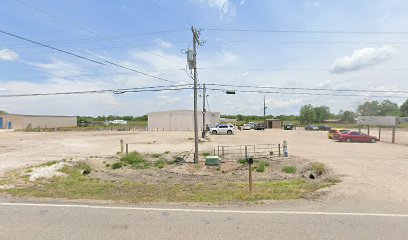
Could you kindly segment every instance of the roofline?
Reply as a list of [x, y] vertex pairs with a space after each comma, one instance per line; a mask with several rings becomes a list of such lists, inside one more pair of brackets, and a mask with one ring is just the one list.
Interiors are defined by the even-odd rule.
[[66, 116], [60, 115], [36, 115], [22, 114], [18, 114], [4, 113], [0, 113], [0, 115], [10, 116], [14, 116], [29, 117], [79, 117], [77, 116], [68, 116], [64, 115]]

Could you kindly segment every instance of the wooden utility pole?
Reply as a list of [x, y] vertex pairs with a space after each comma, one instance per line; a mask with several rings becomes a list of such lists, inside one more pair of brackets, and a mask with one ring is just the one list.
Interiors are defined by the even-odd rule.
[[205, 121], [206, 123], [205, 119], [206, 111], [205, 105], [206, 101], [206, 87], [204, 82], [203, 87], [203, 125], [202, 138], [205, 138], [206, 136], [206, 126]]
[[194, 163], [198, 163], [198, 129], [197, 108], [197, 59], [196, 44], [200, 44], [199, 39], [199, 35], [196, 29], [195, 29], [192, 25], [191, 30], [193, 34], [193, 61], [194, 67], [193, 65], [193, 70], [194, 76], [193, 74], [194, 86], [194, 143], [195, 141]]
[[266, 109], [267, 109], [266, 105], [265, 94], [264, 96], [264, 105], [263, 110], [264, 120], [265, 122], [266, 114]]

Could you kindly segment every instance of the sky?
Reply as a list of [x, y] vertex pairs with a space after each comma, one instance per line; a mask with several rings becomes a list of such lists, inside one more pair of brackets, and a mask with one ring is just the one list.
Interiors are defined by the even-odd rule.
[[[267, 89], [270, 93], [263, 93], [258, 89], [250, 88], [224, 87], [224, 90], [245, 90], [230, 96], [208, 84], [221, 84], [260, 87], [351, 89], [408, 91], [408, 31], [405, 26], [408, 21], [408, 1], [398, 0], [325, 1], [301, 0], [296, 1], [276, 0], [132, 0], [99, 1], [92, 0], [3, 0], [0, 9], [0, 30], [103, 63], [107, 61], [153, 76], [181, 84], [193, 84], [186, 66], [185, 50], [193, 48], [191, 26], [201, 30], [200, 40], [204, 43], [197, 48], [198, 84], [206, 83], [209, 89], [207, 110], [230, 114], [262, 115], [264, 95], [268, 115], [298, 114], [301, 106], [308, 104], [329, 106], [332, 112], [336, 113], [341, 110], [355, 110], [359, 104], [367, 101], [388, 99], [400, 104], [408, 98], [407, 94], [399, 93], [337, 92], [286, 89]], [[0, 32], [0, 95], [17, 94], [80, 91], [174, 85], [168, 82], [109, 64], [102, 65], [20, 39]], [[110, 93], [4, 98], [0, 98], [0, 109], [11, 113], [28, 114], [84, 115], [92, 116], [105, 115], [130, 115], [139, 116], [150, 112], [193, 108], [193, 90], [187, 90], [114, 94]], [[337, 94], [353, 94], [359, 96], [334, 96]], [[197, 103], [202, 109], [201, 93]]]

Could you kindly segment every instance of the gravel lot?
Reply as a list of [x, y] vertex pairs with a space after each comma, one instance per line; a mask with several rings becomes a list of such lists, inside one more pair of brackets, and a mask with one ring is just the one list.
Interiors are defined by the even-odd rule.
[[[211, 151], [216, 145], [232, 145], [278, 143], [287, 140], [289, 145], [289, 154], [300, 157], [325, 163], [334, 173], [343, 175], [343, 182], [330, 189], [329, 199], [348, 199], [359, 200], [368, 199], [388, 202], [403, 203], [408, 201], [408, 146], [385, 143], [370, 144], [366, 143], [338, 143], [327, 139], [326, 132], [307, 132], [302, 130], [290, 131], [275, 130], [257, 131], [252, 130], [239, 132], [234, 135], [210, 135], [210, 141], [200, 144], [200, 151]], [[119, 140], [122, 139], [130, 144], [130, 150], [151, 153], [161, 153], [167, 150], [172, 152], [183, 151], [190, 151], [193, 146], [193, 132], [111, 132], [52, 132], [36, 133], [14, 132], [0, 132], [0, 176], [10, 170], [38, 164], [50, 161], [79, 156], [112, 155], [120, 150]]]

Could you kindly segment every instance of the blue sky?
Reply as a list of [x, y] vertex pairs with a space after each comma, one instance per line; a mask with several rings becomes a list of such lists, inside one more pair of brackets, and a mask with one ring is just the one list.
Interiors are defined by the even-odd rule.
[[[200, 82], [241, 85], [289, 87], [388, 90], [408, 90], [407, 54], [408, 34], [292, 33], [211, 31], [207, 28], [271, 30], [406, 32], [408, 2], [400, 0], [378, 1], [350, 1], [218, 0], [141, 0], [137, 1], [55, 0], [4, 0], [0, 9], [0, 30], [5, 31], [100, 61], [109, 60], [157, 76], [181, 83], [192, 83], [185, 71], [185, 56], [181, 51], [192, 46], [190, 24], [203, 29], [201, 39], [207, 41], [198, 51], [199, 76]], [[0, 34], [0, 94], [73, 91], [165, 85], [169, 83], [111, 66], [102, 66]], [[0, 99], [0, 108], [12, 113], [82, 115], [141, 115], [153, 111], [177, 109], [192, 109], [192, 91], [187, 91], [152, 93], [130, 93], [121, 95], [103, 94]], [[359, 103], [370, 100], [383, 100], [368, 95], [363, 97], [344, 97], [277, 94], [266, 94], [268, 114], [297, 114], [300, 107], [305, 104], [328, 105], [334, 113], [340, 110], [354, 110]], [[240, 93], [228, 95], [218, 91], [209, 91], [210, 110], [230, 114], [263, 114], [263, 93]], [[405, 98], [394, 98], [392, 100], [401, 104]]]

